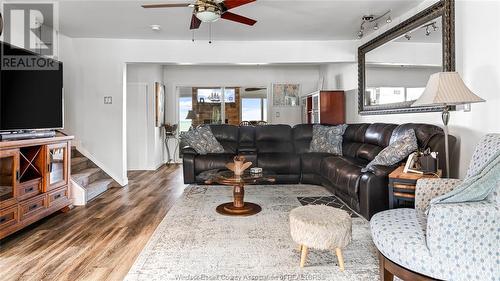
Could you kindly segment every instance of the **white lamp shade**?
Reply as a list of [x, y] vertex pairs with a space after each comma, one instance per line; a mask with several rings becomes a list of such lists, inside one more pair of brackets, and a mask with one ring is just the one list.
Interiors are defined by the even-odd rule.
[[457, 72], [440, 72], [431, 75], [426, 87], [422, 95], [411, 105], [414, 106], [447, 105], [454, 105], [475, 103], [486, 101], [474, 94], [465, 84]]

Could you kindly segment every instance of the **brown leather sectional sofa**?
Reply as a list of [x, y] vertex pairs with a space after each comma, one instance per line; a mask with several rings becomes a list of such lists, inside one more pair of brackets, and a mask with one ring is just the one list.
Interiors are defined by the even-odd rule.
[[[375, 124], [349, 124], [343, 136], [343, 155], [339, 156], [323, 153], [309, 153], [309, 146], [312, 139], [312, 124], [302, 124], [291, 127], [287, 125], [246, 126], [242, 127], [227, 125], [209, 125], [214, 135], [224, 148], [225, 152], [221, 154], [198, 155], [191, 147], [182, 147], [184, 179], [184, 183], [204, 183], [199, 174], [205, 171], [225, 168], [225, 164], [232, 161], [235, 154], [244, 154], [248, 161], [252, 161], [254, 165], [275, 173], [276, 183], [285, 184], [295, 184], [300, 183], [321, 185], [326, 187], [343, 200], [353, 209], [368, 219], [377, 212], [388, 209], [388, 174], [398, 166], [375, 166], [372, 171], [362, 173], [361, 169], [367, 165], [380, 151], [388, 145], [392, 134], [399, 134], [409, 129], [414, 129], [421, 149], [429, 147], [444, 157], [444, 136], [442, 129], [434, 125], [422, 124], [401, 124], [403, 125], [374, 123]], [[440, 156], [439, 167], [445, 168], [445, 158]], [[450, 135], [450, 147], [454, 147], [456, 139]]]

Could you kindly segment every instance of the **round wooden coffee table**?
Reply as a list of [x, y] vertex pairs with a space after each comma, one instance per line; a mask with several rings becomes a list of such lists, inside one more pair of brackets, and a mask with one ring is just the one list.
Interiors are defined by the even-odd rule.
[[262, 209], [259, 205], [249, 202], [244, 202], [244, 189], [245, 185], [257, 184], [267, 182], [273, 182], [276, 180], [265, 173], [256, 175], [245, 172], [242, 176], [237, 176], [231, 171], [221, 171], [212, 176], [204, 182], [207, 184], [220, 184], [228, 186], [233, 186], [233, 202], [228, 202], [220, 205], [215, 209], [219, 214], [231, 216], [250, 216], [259, 213]]

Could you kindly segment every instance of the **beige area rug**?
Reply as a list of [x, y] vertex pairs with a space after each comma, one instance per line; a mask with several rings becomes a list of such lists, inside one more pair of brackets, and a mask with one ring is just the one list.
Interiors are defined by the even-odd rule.
[[338, 268], [336, 255], [331, 251], [310, 250], [305, 268], [299, 268], [300, 253], [297, 246], [292, 240], [289, 233], [289, 211], [301, 205], [296, 197], [305, 197], [332, 196], [324, 187], [309, 185], [286, 185], [248, 186], [245, 191], [245, 201], [253, 202], [262, 206], [262, 213], [248, 217], [231, 217], [219, 215], [215, 210], [218, 205], [232, 200], [232, 188], [223, 186], [192, 186], [188, 187], [183, 195], [167, 214], [133, 265], [125, 280], [270, 280], [365, 280], [369, 281], [378, 280], [378, 262], [375, 248], [371, 239], [368, 221], [363, 218], [353, 218], [353, 242], [343, 251], [346, 271], [342, 272]]

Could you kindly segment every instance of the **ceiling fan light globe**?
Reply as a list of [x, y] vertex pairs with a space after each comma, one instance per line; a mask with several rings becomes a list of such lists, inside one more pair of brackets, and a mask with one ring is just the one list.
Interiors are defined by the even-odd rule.
[[214, 22], [220, 19], [220, 15], [221, 14], [210, 11], [202, 11], [196, 13], [196, 17], [200, 20], [205, 23]]

